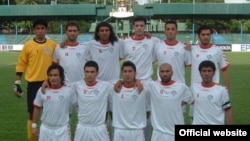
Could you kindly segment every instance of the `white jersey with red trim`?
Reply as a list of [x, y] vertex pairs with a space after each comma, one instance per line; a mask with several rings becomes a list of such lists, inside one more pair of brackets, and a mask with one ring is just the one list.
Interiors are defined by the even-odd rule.
[[121, 91], [117, 93], [113, 91], [112, 98], [112, 106], [113, 120], [112, 118], [113, 124], [112, 122], [113, 127], [121, 129], [142, 129], [146, 127], [147, 121], [146, 116], [146, 112], [150, 110], [149, 107], [150, 109], [149, 101], [150, 103], [149, 96], [149, 92], [148, 90], [145, 86], [144, 89], [139, 95], [138, 90], [136, 87], [128, 88], [124, 86], [122, 86]]
[[92, 125], [97, 126], [105, 124], [105, 119], [109, 100], [111, 99], [111, 92], [110, 92], [113, 87], [113, 85], [108, 82], [102, 81], [98, 81], [95, 85], [91, 86], [87, 85], [85, 81], [82, 81], [84, 80], [73, 83], [74, 88], [76, 89], [78, 102], [77, 101], [78, 107], [78, 122], [87, 126]]
[[[155, 46], [158, 46], [154, 48], [154, 56], [156, 60], [157, 62], [158, 60], [158, 67], [157, 72], [159, 72], [159, 66], [164, 63], [168, 63], [171, 64], [173, 72], [172, 80], [179, 82], [185, 83], [185, 67], [191, 65], [191, 52], [186, 50], [184, 47], [186, 46], [183, 43], [179, 42], [177, 44], [171, 45], [168, 44], [164, 41], [162, 41]], [[158, 75], [158, 80], [160, 80], [159, 73], [157, 73]]]
[[225, 124], [225, 109], [227, 109], [231, 107], [229, 96], [229, 95], [226, 88], [225, 87], [218, 84], [211, 85], [210, 87], [204, 86], [200, 83], [193, 83], [190, 88], [194, 98], [193, 113], [193, 123], [191, 124], [203, 124], [210, 125], [217, 124], [221, 125]]
[[115, 41], [113, 46], [111, 43], [103, 44], [98, 41], [94, 40], [90, 40], [92, 41], [88, 42], [88, 53], [90, 56], [90, 60], [96, 61], [99, 67], [99, 74], [97, 77], [98, 80], [109, 81], [112, 83], [116, 82], [120, 77], [120, 57], [121, 51], [120, 47], [122, 46], [122, 41], [120, 40], [116, 42]]
[[152, 66], [154, 61], [153, 54], [153, 49], [158, 42], [160, 41], [159, 39], [154, 37], [148, 38], [144, 37], [143, 39], [137, 40], [131, 37], [128, 37], [130, 38], [124, 40], [123, 51], [122, 59], [123, 58], [126, 60], [132, 61], [135, 65], [137, 70], [137, 73], [136, 78], [142, 80], [151, 80], [151, 77], [153, 73], [153, 66]]
[[62, 48], [58, 46], [56, 47], [53, 58], [53, 62], [57, 63], [63, 67], [64, 69], [65, 79], [65, 83], [75, 82], [84, 79], [84, 73], [83, 69], [85, 64], [88, 57], [85, 51], [86, 51], [86, 44], [79, 44], [75, 46], [68, 46], [64, 48]]
[[42, 123], [52, 127], [63, 126], [69, 124], [69, 119], [70, 111], [71, 107], [76, 105], [76, 96], [75, 92], [73, 88], [69, 86], [63, 86], [57, 89], [47, 88], [45, 89], [45, 93], [44, 95], [41, 91], [41, 88], [39, 89], [35, 99], [34, 101], [34, 105], [42, 108], [42, 112], [41, 119]]
[[182, 102], [185, 102], [189, 104], [193, 101], [192, 95], [188, 87], [183, 83], [172, 81], [167, 85], [162, 85], [160, 81], [152, 81], [148, 83], [149, 91], [150, 91], [151, 107], [151, 120], [154, 131], [155, 130], [173, 135], [174, 135], [174, 129], [176, 124], [184, 124], [184, 118], [182, 108]]
[[226, 57], [222, 49], [219, 47], [215, 45], [211, 45], [211, 47], [209, 48], [203, 48], [199, 45], [193, 45], [191, 51], [192, 60], [191, 75], [191, 83], [202, 82], [202, 80], [198, 68], [201, 62], [205, 60], [209, 60], [213, 62], [215, 64], [216, 68], [215, 74], [213, 78], [213, 82], [219, 83], [220, 78], [219, 73], [220, 75], [220, 70], [227, 68], [229, 66], [229, 62], [228, 62]]

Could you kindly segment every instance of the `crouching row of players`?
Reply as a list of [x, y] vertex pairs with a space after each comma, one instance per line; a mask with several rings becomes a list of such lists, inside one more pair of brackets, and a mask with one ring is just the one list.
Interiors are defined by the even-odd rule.
[[[153, 129], [151, 141], [174, 141], [174, 132], [175, 125], [185, 124], [184, 119], [182, 106], [186, 104], [192, 104], [190, 113], [193, 117], [192, 124], [233, 124], [231, 106], [229, 99], [229, 95], [226, 88], [217, 84], [212, 81], [215, 71], [215, 66], [213, 62], [209, 61], [203, 61], [199, 66], [199, 72], [203, 82], [192, 84], [190, 88], [183, 83], [176, 82], [171, 79], [173, 72], [170, 64], [164, 63], [159, 66], [159, 75], [162, 81], [140, 81], [139, 84], [135, 78], [136, 74], [136, 67], [132, 62], [128, 61], [124, 62], [121, 69], [123, 81], [119, 81], [115, 86], [108, 82], [102, 81], [96, 79], [99, 71], [98, 64], [94, 61], [87, 61], [84, 67], [85, 80], [78, 81], [68, 85], [64, 85], [64, 70], [60, 65], [54, 64], [49, 67], [47, 72], [49, 87], [45, 88], [43, 93], [41, 88], [38, 92], [34, 101], [34, 107], [32, 129], [33, 135], [38, 136], [40, 141], [51, 140], [69, 141], [72, 140], [70, 126], [70, 116], [74, 107], [77, 107], [78, 120], [75, 132], [74, 141], [109, 141], [111, 138], [106, 125], [106, 113], [109, 108], [112, 112], [112, 125], [114, 128], [114, 133], [112, 136], [112, 141], [145, 141], [144, 130], [147, 124], [148, 113], [150, 112]], [[38, 131], [37, 124], [39, 121], [39, 116], [42, 109], [40, 131]], [[138, 85], [144, 86], [142, 90], [138, 90]]]

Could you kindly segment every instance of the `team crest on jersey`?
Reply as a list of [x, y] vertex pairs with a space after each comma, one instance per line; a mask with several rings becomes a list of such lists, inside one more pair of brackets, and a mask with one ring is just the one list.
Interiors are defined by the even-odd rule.
[[44, 54], [50, 54], [50, 49], [49, 48], [45, 48], [44, 52], [46, 53]]
[[143, 48], [146, 49], [148, 48], [148, 45], [147, 44], [143, 44]]
[[76, 55], [79, 59], [81, 55], [81, 53], [77, 52]]
[[210, 59], [208, 60], [212, 59], [212, 55], [207, 55], [207, 59]]
[[163, 94], [164, 91], [162, 90], [160, 90], [160, 94]]
[[171, 94], [174, 96], [178, 93], [174, 90], [175, 91], [171, 91]]
[[112, 53], [114, 52], [114, 48], [112, 46], [110, 49], [109, 47], [109, 52]]
[[163, 55], [166, 55], [167, 53], [167, 51], [163, 51]]
[[64, 97], [65, 96], [60, 95], [62, 96], [59, 96], [59, 100], [62, 101], [63, 101]]
[[196, 54], [196, 58], [199, 58], [199, 54]]
[[138, 97], [135, 93], [132, 97], [132, 98], [135, 102]]
[[207, 98], [210, 102], [213, 98], [213, 96], [212, 95], [208, 95]]
[[177, 56], [179, 55], [179, 52], [174, 52], [174, 55]]
[[97, 95], [99, 94], [99, 90], [93, 90], [94, 94]]

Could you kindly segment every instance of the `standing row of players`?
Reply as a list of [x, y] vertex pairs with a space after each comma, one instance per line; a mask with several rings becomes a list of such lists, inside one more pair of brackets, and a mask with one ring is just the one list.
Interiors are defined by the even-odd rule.
[[[19, 57], [16, 69], [15, 94], [19, 96], [21, 88], [21, 75], [25, 72], [25, 78], [28, 83], [28, 87], [27, 90], [29, 119], [27, 125], [29, 141], [33, 141], [34, 137], [31, 132], [32, 130], [33, 110], [34, 110], [33, 102], [36, 95], [37, 91], [41, 86], [43, 81], [47, 80], [47, 68], [51, 65], [52, 61], [59, 64], [63, 67], [65, 76], [65, 84], [71, 84], [74, 82], [86, 79], [83, 68], [85, 64], [88, 60], [92, 60], [98, 64], [98, 71], [97, 80], [107, 81], [114, 85], [120, 77], [120, 60], [123, 59], [133, 62], [136, 68], [136, 80], [139, 80], [143, 86], [152, 80], [151, 77], [153, 73], [153, 62], [157, 61], [159, 65], [166, 63], [170, 64], [173, 71], [173, 81], [185, 83], [185, 66], [192, 66], [191, 83], [203, 81], [199, 75], [198, 65], [204, 60], [211, 60], [216, 66], [214, 79], [213, 82], [219, 83], [219, 70], [222, 70], [224, 80], [227, 90], [229, 90], [229, 80], [227, 70], [229, 65], [222, 50], [218, 47], [210, 43], [210, 41], [212, 34], [212, 29], [207, 26], [201, 26], [198, 30], [198, 36], [200, 40], [200, 44], [192, 47], [185, 47], [185, 45], [176, 40], [177, 30], [177, 25], [175, 21], [170, 21], [166, 22], [165, 29], [166, 40], [162, 41], [154, 37], [145, 37], [146, 20], [142, 17], [136, 17], [133, 21], [134, 34], [126, 40], [119, 40], [115, 35], [113, 29], [109, 23], [102, 22], [97, 25], [95, 32], [94, 39], [87, 43], [78, 43], [77, 38], [79, 31], [79, 26], [74, 23], [69, 23], [66, 28], [67, 41], [60, 46], [64, 47], [56, 47], [56, 44], [52, 40], [44, 38], [48, 27], [47, 21], [39, 20], [35, 21], [33, 25], [36, 36], [33, 40], [28, 41], [25, 45]], [[148, 131], [146, 127], [143, 131], [146, 131], [145, 136], [146, 140], [149, 140], [151, 131], [150, 115], [148, 111], [147, 119], [148, 117]], [[163, 129], [161, 132], [168, 135], [173, 136], [174, 132]], [[81, 124], [84, 125], [88, 127], [88, 123]], [[35, 127], [36, 123], [33, 123], [33, 127]], [[158, 68], [158, 72], [160, 72], [159, 67]]]

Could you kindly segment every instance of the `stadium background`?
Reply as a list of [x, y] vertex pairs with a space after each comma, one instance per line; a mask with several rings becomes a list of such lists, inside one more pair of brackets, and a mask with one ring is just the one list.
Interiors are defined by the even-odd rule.
[[[15, 65], [19, 52], [8, 52], [9, 51], [13, 51], [14, 46], [22, 45], [25, 41], [34, 37], [34, 34], [20, 33], [22, 32], [6, 33], [0, 32], [0, 95], [1, 93], [0, 102], [0, 141], [26, 141], [26, 122], [27, 117], [26, 106], [26, 98], [18, 99], [14, 97], [12, 92], [13, 80], [15, 80]], [[221, 32], [213, 35], [213, 42], [222, 45], [223, 48], [232, 47], [232, 45], [238, 45], [244, 49], [237, 52], [226, 52], [226, 55], [230, 63], [230, 71], [229, 69], [231, 88], [231, 93], [230, 93], [235, 123], [236, 124], [250, 125], [250, 114], [249, 109], [250, 105], [249, 101], [250, 97], [249, 93], [250, 89], [249, 85], [250, 81], [249, 77], [250, 61], [249, 62], [250, 54], [250, 36], [249, 32], [244, 32], [244, 30], [239, 30], [233, 33], [232, 32], [226, 33]], [[181, 31], [177, 39], [184, 42], [192, 40], [196, 41], [197, 39], [196, 34], [193, 34], [193, 31], [187, 30], [189, 31]], [[47, 34], [47, 37], [52, 39], [59, 43], [61, 41], [65, 38], [63, 31], [57, 26], [57, 33]], [[83, 32], [79, 37], [79, 41], [82, 42], [89, 40], [93, 37], [93, 31], [91, 32]], [[239, 22], [239, 26], [244, 28], [249, 27], [247, 23], [250, 18], [245, 18], [242, 20], [238, 14], [239, 18], [235, 20]], [[158, 33], [152, 31], [152, 34], [164, 40], [164, 36], [160, 30]], [[0, 12], [0, 23], [9, 18], [3, 17], [3, 13]], [[250, 17], [250, 13], [249, 9], [244, 11], [245, 12], [244, 16]], [[187, 114], [185, 119], [187, 123], [191, 123]], [[24, 82], [21, 87], [26, 91], [26, 85]], [[179, 23], [180, 31], [185, 26]], [[5, 9], [2, 4], [0, 6], [0, 11]], [[89, 27], [88, 30], [93, 30], [94, 26]], [[74, 122], [76, 122], [76, 116], [74, 115]], [[120, 30], [115, 25], [114, 28]], [[15, 22], [16, 19], [10, 18]], [[75, 127], [71, 128], [74, 132]], [[212, 18], [212, 20], [217, 20], [216, 18]], [[153, 28], [150, 25], [148, 29]], [[234, 0], [238, 2], [242, 0]], [[6, 4], [4, 7], [9, 7]], [[11, 10], [6, 12], [11, 13]], [[189, 75], [190, 70], [187, 70]], [[2, 0], [6, 2], [8, 0]], [[93, 20], [93, 26], [95, 23]], [[191, 78], [187, 78], [188, 81]], [[154, 77], [156, 77], [154, 73]]]

